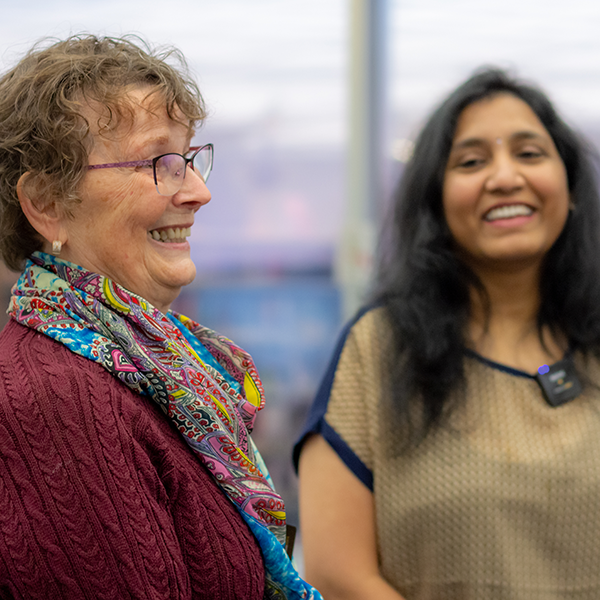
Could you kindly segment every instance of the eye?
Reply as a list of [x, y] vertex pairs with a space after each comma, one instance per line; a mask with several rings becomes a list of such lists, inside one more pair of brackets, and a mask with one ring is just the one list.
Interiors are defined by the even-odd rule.
[[462, 168], [467, 168], [465, 169], [473, 168], [484, 162], [480, 159], [471, 158], [460, 162], [458, 166]]
[[545, 156], [545, 153], [541, 149], [535, 148], [527, 148], [520, 150], [517, 154], [519, 158], [530, 161], [534, 161], [541, 158]]
[[465, 171], [473, 171], [484, 165], [486, 161], [484, 157], [480, 156], [476, 156], [470, 155], [471, 156], [458, 157], [455, 162], [455, 168]]

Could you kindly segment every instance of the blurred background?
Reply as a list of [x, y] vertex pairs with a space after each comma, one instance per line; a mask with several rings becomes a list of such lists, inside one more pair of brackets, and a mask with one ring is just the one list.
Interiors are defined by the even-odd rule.
[[[185, 289], [174, 308], [235, 340], [253, 355], [266, 387], [268, 404], [257, 424], [256, 438], [286, 504], [290, 522], [298, 523], [295, 479], [289, 455], [342, 324], [359, 305], [368, 286], [379, 224], [421, 124], [439, 100], [478, 66], [495, 64], [543, 86], [566, 119], [597, 145], [600, 136], [600, 3], [592, 0], [310, 0], [196, 0], [164, 3], [157, 0], [30, 0], [26, 3], [3, 2], [0, 26], [0, 71], [10, 68], [39, 38], [86, 32], [111, 35], [137, 33], [153, 45], [174, 44], [184, 53], [205, 97], [210, 116], [195, 141], [215, 144], [215, 165], [209, 184], [213, 199], [197, 216], [190, 243], [199, 274], [194, 284]], [[6, 307], [15, 274], [0, 270], [0, 302]]]

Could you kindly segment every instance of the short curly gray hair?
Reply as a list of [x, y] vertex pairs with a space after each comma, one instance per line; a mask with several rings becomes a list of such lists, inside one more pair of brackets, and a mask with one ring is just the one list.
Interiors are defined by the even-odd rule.
[[25, 190], [33, 198], [41, 198], [61, 204], [66, 210], [78, 201], [78, 185], [87, 171], [90, 126], [81, 113], [82, 103], [90, 101], [101, 105], [109, 116], [109, 124], [117, 123], [127, 108], [124, 103], [126, 92], [136, 86], [149, 87], [152, 94], [158, 93], [164, 99], [169, 117], [175, 120], [182, 114], [194, 128], [206, 117], [203, 99], [197, 86], [191, 78], [184, 57], [174, 48], [154, 50], [136, 35], [119, 38], [78, 35], [48, 45], [43, 42], [37, 45], [13, 68], [0, 79], [0, 253], [8, 268], [19, 271], [32, 252], [41, 249], [43, 241], [27, 220], [20, 207], [16, 190], [18, 179], [27, 171], [30, 175], [24, 181]]

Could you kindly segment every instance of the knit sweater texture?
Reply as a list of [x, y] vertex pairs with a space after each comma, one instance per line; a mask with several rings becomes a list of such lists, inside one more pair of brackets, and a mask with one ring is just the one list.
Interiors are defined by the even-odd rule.
[[64, 346], [11, 320], [0, 334], [0, 599], [97, 599], [258, 600], [264, 596], [264, 565], [256, 540], [237, 511], [162, 412], [151, 400], [133, 392], [98, 365], [73, 353]]

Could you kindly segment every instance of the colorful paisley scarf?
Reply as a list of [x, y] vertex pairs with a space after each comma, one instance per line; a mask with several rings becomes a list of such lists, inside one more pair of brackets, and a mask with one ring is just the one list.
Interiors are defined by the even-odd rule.
[[264, 405], [263, 388], [251, 357], [228, 339], [173, 311], [164, 314], [143, 299], [105, 277], [41, 252], [35, 252], [12, 291], [9, 314], [20, 323], [53, 338], [81, 356], [98, 363], [135, 392], [149, 397], [161, 407], [237, 509], [257, 539], [264, 558], [266, 577], [265, 599], [321, 599], [321, 594], [299, 577], [285, 551], [285, 507], [250, 436], [256, 414]]

